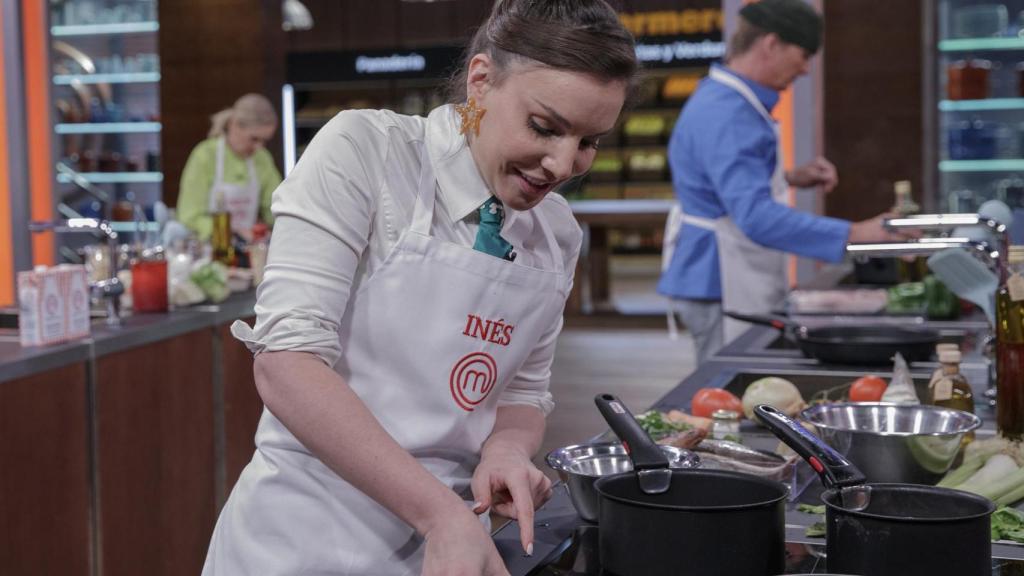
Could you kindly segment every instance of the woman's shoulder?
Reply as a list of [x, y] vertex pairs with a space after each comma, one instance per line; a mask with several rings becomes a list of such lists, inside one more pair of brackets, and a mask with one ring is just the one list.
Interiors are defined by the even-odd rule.
[[425, 118], [400, 114], [389, 110], [379, 109], [358, 109], [343, 111], [334, 116], [321, 130], [343, 137], [362, 139], [375, 139], [381, 141], [386, 141], [390, 138], [397, 138], [409, 140], [421, 139], [424, 130]]
[[208, 156], [212, 158], [216, 155], [217, 142], [219, 138], [215, 137], [211, 137], [203, 140], [195, 145], [191, 153], [192, 155], [201, 156]]

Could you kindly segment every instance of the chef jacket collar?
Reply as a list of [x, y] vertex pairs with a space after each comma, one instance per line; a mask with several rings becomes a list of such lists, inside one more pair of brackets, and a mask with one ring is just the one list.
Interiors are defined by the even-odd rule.
[[[430, 112], [427, 120], [426, 137], [426, 147], [429, 158], [433, 163], [435, 174], [443, 204], [449, 217], [453, 222], [461, 220], [476, 211], [492, 194], [479, 172], [465, 137], [459, 131], [459, 120], [453, 106], [449, 104], [437, 108]], [[505, 219], [503, 229], [516, 218], [518, 211], [505, 207]]]

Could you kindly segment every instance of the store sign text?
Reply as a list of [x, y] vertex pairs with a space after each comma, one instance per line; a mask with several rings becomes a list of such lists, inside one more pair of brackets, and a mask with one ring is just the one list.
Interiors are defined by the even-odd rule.
[[426, 68], [427, 62], [425, 57], [417, 53], [411, 53], [406, 55], [394, 54], [387, 56], [370, 56], [360, 55], [355, 60], [355, 67], [357, 74], [386, 74], [416, 72], [423, 72]]
[[690, 9], [675, 11], [659, 11], [628, 13], [620, 13], [619, 17], [625, 27], [637, 38], [653, 36], [702, 35], [720, 33], [724, 28], [724, 13], [719, 9]]
[[636, 47], [637, 58], [642, 62], [647, 64], [656, 63], [664, 64], [681, 63], [698, 60], [714, 60], [723, 57], [726, 51], [726, 42], [705, 39], [699, 42], [677, 41], [664, 44], [658, 44], [637, 42]]

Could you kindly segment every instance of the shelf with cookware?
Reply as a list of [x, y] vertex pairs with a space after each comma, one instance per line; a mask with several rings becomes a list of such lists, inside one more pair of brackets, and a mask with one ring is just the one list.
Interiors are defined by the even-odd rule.
[[973, 212], [986, 200], [997, 199], [1007, 203], [1011, 209], [1024, 210], [1024, 119], [1024, 0], [1010, 0], [981, 4], [964, 0], [942, 0], [937, 6], [936, 80], [937, 136], [935, 145], [938, 203], [939, 210], [955, 212]]
[[[83, 0], [63, 0], [49, 2], [54, 144], [56, 164], [54, 172], [56, 209], [63, 216], [78, 215], [118, 220], [132, 220], [136, 203], [147, 209], [162, 198], [160, 86], [159, 26], [156, 0], [117, 1]], [[62, 237], [61, 243], [74, 241]], [[70, 258], [69, 250], [61, 251]]]

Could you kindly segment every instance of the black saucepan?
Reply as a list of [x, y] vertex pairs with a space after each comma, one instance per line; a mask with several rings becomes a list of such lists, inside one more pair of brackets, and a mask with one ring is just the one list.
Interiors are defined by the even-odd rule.
[[670, 469], [664, 454], [638, 424], [628, 409], [613, 395], [601, 394], [594, 398], [601, 413], [626, 447], [633, 462], [634, 470], [599, 478], [594, 486], [600, 497], [599, 522], [599, 555], [604, 572], [621, 576], [677, 576], [681, 574], [727, 576], [766, 576], [784, 572], [785, 537], [784, 526], [787, 488], [779, 482], [730, 471], [691, 469]]
[[827, 490], [821, 495], [826, 507], [826, 545], [827, 567], [831, 571], [870, 576], [934, 576], [938, 574], [962, 576], [990, 576], [991, 570], [990, 516], [994, 510], [994, 504], [986, 498], [962, 491], [915, 484], [865, 483], [865, 477], [853, 464], [801, 425], [770, 405], [755, 406], [755, 414], [775, 435], [792, 448], [818, 473]]
[[784, 317], [753, 315], [731, 312], [725, 312], [729, 317], [748, 322], [774, 327], [793, 339], [805, 356], [827, 363], [861, 365], [890, 365], [894, 354], [899, 352], [907, 362], [929, 360], [939, 337], [938, 331], [928, 328], [891, 325], [827, 325], [819, 327], [806, 327]]

